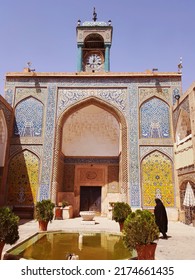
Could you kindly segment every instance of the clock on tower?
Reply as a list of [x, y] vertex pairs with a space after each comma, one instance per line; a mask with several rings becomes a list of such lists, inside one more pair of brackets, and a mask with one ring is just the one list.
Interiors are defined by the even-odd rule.
[[84, 70], [89, 72], [92, 71], [103, 71], [104, 69], [104, 58], [102, 52], [96, 51], [92, 51], [87, 53], [84, 62]]
[[97, 21], [97, 15], [94, 7], [93, 17], [93, 21], [88, 21], [81, 24], [80, 20], [78, 21], [77, 30], [77, 43], [78, 51], [77, 70], [78, 72], [82, 71], [87, 72], [95, 72], [110, 71], [110, 52], [112, 37], [112, 30], [111, 21], [108, 21], [108, 23]]

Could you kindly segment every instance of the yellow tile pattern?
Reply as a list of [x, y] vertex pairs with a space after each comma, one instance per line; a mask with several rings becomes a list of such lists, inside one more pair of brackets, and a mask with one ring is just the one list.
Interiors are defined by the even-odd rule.
[[13, 157], [11, 161], [9, 166], [8, 185], [9, 189], [8, 194], [8, 203], [14, 205], [33, 205], [36, 201], [37, 192], [39, 180], [39, 161], [38, 157], [29, 151], [25, 150], [25, 151], [21, 152]]
[[165, 206], [174, 207], [174, 195], [173, 178], [172, 163], [170, 159], [165, 155], [157, 151], [155, 151], [144, 158], [142, 162], [142, 189], [143, 207], [154, 207], [155, 203], [154, 199], [157, 197], [161, 198]]

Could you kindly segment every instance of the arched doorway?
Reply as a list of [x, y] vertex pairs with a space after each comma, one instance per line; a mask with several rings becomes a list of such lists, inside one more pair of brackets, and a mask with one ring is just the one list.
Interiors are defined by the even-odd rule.
[[[126, 123], [124, 117], [121, 112], [109, 105], [103, 101], [96, 98], [90, 98], [71, 107], [60, 116], [56, 129], [55, 150], [52, 189], [52, 199], [58, 203], [64, 199], [69, 201], [73, 205], [74, 211], [74, 215], [78, 215], [83, 203], [82, 193], [89, 205], [89, 210], [92, 206], [103, 214], [108, 214], [109, 203], [118, 200], [128, 201], [128, 196], [127, 187], [128, 183], [127, 166], [127, 138]], [[87, 197], [87, 189], [90, 195]], [[91, 205], [88, 200], [92, 201]]]

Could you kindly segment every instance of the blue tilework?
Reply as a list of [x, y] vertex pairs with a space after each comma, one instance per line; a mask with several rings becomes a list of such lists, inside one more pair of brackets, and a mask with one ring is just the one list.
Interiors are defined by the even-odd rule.
[[8, 103], [12, 106], [13, 101], [14, 89], [10, 88], [8, 88], [5, 92], [5, 98]]
[[152, 99], [144, 103], [141, 107], [141, 137], [146, 138], [169, 138], [170, 136], [169, 112], [169, 106], [164, 102], [157, 98], [152, 98]]
[[52, 161], [53, 155], [54, 135], [55, 114], [55, 110], [56, 102], [55, 104], [56, 96], [56, 87], [51, 85], [48, 88], [48, 98], [47, 103], [46, 120], [44, 140], [43, 156], [42, 171], [40, 190], [39, 197], [40, 200], [51, 197], [50, 196], [50, 185], [52, 173]]
[[[45, 127], [44, 132], [43, 156], [42, 160], [41, 181], [39, 193], [39, 199], [48, 198], [50, 195], [50, 185], [52, 173], [53, 147], [55, 123], [57, 121], [56, 116], [58, 116], [69, 107], [83, 99], [94, 96], [115, 106], [122, 112], [126, 118], [128, 129], [129, 162], [127, 167], [129, 171], [129, 184], [128, 188], [130, 195], [130, 204], [134, 207], [141, 207], [141, 198], [139, 153], [138, 152], [139, 127], [138, 90], [141, 87], [155, 86], [155, 81], [149, 78], [139, 79], [140, 78], [134, 79], [121, 78], [115, 79], [109, 77], [97, 81], [96, 77], [83, 80], [83, 78], [78, 78], [77, 80], [70, 78], [63, 78], [55, 79], [50, 77], [47, 79], [39, 79], [40, 86], [48, 88], [48, 96], [47, 103]], [[18, 78], [7, 83], [6, 99], [11, 105], [15, 92], [15, 88], [30, 86], [34, 87], [34, 80], [28, 78], [18, 80]], [[181, 82], [179, 78], [173, 80], [166, 78], [162, 78], [160, 81], [162, 87], [171, 87], [172, 89], [177, 88], [181, 89]], [[113, 87], [117, 87], [117, 93], [120, 87], [124, 88], [128, 87], [128, 95], [125, 94], [125, 89], [121, 91], [119, 98], [115, 95], [111, 94], [104, 94], [109, 92], [113, 92]], [[56, 104], [58, 101], [55, 86], [63, 91], [58, 96], [60, 102]], [[73, 97], [69, 96], [72, 91], [76, 92]], [[55, 106], [56, 106], [58, 114], [55, 115]], [[166, 103], [160, 102], [163, 103], [166, 108]], [[105, 87], [105, 91], [101, 89]], [[91, 91], [95, 89], [93, 94]]]
[[15, 113], [15, 117], [14, 134], [16, 135], [23, 136], [27, 136], [31, 137], [36, 136], [41, 136], [42, 132], [43, 112], [43, 104], [39, 101], [34, 98], [30, 97], [19, 103], [16, 107]]
[[128, 120], [131, 125], [128, 127], [130, 127], [129, 132], [129, 150], [130, 162], [129, 166], [130, 182], [129, 181], [130, 187], [129, 185], [130, 193], [130, 205], [133, 207], [140, 207], [141, 201], [140, 183], [140, 179], [139, 174], [140, 174], [139, 167], [138, 145], [138, 113], [139, 115], [138, 106], [138, 96], [137, 94], [138, 90], [136, 85], [134, 84], [130, 84], [129, 87], [129, 98], [128, 102], [129, 106], [129, 118]]

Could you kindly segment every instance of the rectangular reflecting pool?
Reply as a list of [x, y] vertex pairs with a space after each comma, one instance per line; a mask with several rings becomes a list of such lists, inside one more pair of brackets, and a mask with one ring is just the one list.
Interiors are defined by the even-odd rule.
[[78, 255], [79, 260], [111, 260], [128, 259], [132, 257], [132, 254], [125, 248], [123, 243], [122, 236], [120, 235], [108, 233], [88, 233], [82, 232], [78, 233], [72, 232], [61, 232], [51, 232], [37, 233], [27, 240], [7, 251], [6, 253], [11, 255], [15, 255], [25, 259], [44, 260], [67, 260], [69, 255], [72, 254]]

